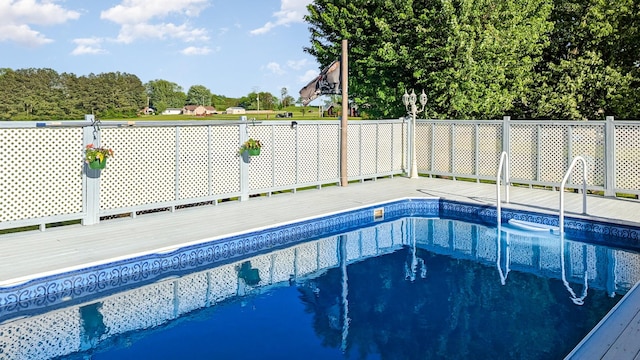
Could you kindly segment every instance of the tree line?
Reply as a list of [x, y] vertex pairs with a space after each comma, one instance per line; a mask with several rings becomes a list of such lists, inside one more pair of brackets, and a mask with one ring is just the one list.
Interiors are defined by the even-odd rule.
[[136, 75], [125, 73], [113, 72], [80, 76], [68, 73], [59, 73], [51, 69], [14, 69], [4, 68], [0, 70], [0, 120], [68, 120], [83, 119], [85, 114], [93, 114], [100, 118], [107, 119], [130, 118], [137, 117], [145, 107], [152, 107], [157, 114], [169, 108], [182, 108], [186, 105], [197, 105], [212, 106], [223, 111], [228, 107], [241, 106], [247, 109], [257, 109], [270, 110], [293, 104], [293, 99], [284, 87], [281, 91], [283, 101], [267, 92], [253, 92], [241, 98], [233, 98], [214, 94], [203, 85], [193, 85], [185, 92], [178, 84], [165, 80], [153, 80], [143, 84]]
[[304, 18], [310, 26], [310, 46], [304, 49], [324, 67], [340, 56], [341, 39], [349, 40], [349, 98], [373, 118], [393, 118], [406, 115], [401, 95], [407, 90], [425, 91], [429, 98], [424, 116], [431, 118], [470, 119], [495, 119], [508, 115], [513, 118], [590, 120], [613, 116], [619, 119], [640, 119], [640, 0], [383, 0], [316, 0], [308, 6], [309, 14]]

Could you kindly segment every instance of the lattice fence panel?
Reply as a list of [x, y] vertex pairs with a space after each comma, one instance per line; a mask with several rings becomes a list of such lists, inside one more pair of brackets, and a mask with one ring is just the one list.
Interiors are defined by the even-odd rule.
[[208, 171], [208, 150], [206, 145], [208, 144], [208, 127], [179, 127], [179, 134], [179, 198], [184, 199], [201, 197], [205, 197], [209, 194]]
[[523, 236], [511, 234], [510, 237], [511, 242], [510, 247], [510, 256], [511, 264], [516, 264], [528, 266], [532, 266], [534, 263], [534, 244], [530, 240], [529, 236]]
[[319, 172], [318, 155], [318, 127], [315, 125], [306, 125], [304, 126], [298, 125], [297, 132], [298, 142], [297, 140], [298, 150], [298, 183], [308, 183], [317, 181]]
[[273, 255], [273, 259], [272, 280], [274, 283], [286, 281], [289, 281], [290, 278], [296, 274], [295, 265], [295, 248], [287, 248], [282, 250], [274, 252]]
[[[406, 139], [407, 127], [405, 124], [400, 123], [392, 124], [393, 134], [393, 165], [392, 163], [393, 170], [399, 171], [405, 169], [405, 165], [407, 156], [407, 143]], [[418, 168], [422, 170], [421, 163], [418, 163]], [[430, 154], [428, 154], [428, 158], [430, 159]], [[422, 124], [419, 129], [423, 128]]]
[[103, 316], [103, 320], [106, 327], [106, 337], [108, 337], [134, 330], [147, 329], [163, 324], [176, 317], [174, 304], [175, 298], [174, 291], [175, 281], [166, 281], [159, 283], [152, 284], [131, 291], [115, 295], [104, 300], [102, 306], [99, 310]]
[[361, 147], [361, 124], [355, 125], [349, 124], [347, 130], [348, 134], [347, 135], [348, 148], [347, 161], [347, 173], [349, 178], [359, 176], [361, 173], [361, 155], [360, 151]]
[[237, 193], [240, 192], [240, 158], [237, 153], [239, 146], [239, 126], [210, 126], [211, 137], [210, 150], [212, 187], [211, 191], [213, 195]]
[[615, 158], [616, 162], [615, 167], [615, 173], [616, 189], [640, 190], [640, 126], [615, 126], [615, 147], [616, 145]]
[[319, 157], [319, 180], [323, 181], [332, 180], [337, 180], [339, 177], [339, 139], [340, 129], [338, 125], [332, 125], [324, 124], [322, 125], [318, 125], [318, 129], [320, 142], [318, 145]]
[[361, 157], [362, 161], [361, 166], [362, 175], [367, 175], [376, 174], [377, 170], [377, 160], [378, 152], [380, 148], [378, 143], [377, 124], [363, 124], [360, 126], [361, 132]]
[[393, 137], [398, 135], [393, 133], [394, 128], [392, 124], [386, 124], [382, 123], [377, 126], [378, 139], [377, 152], [377, 164], [378, 172], [391, 172], [393, 169], [393, 165], [394, 153], [398, 153], [399, 148], [395, 148], [393, 142]]
[[[278, 155], [273, 152], [277, 151], [274, 147], [277, 145], [273, 143], [272, 126], [248, 126], [248, 136], [258, 140], [262, 143], [261, 154], [258, 156], [249, 157], [249, 190], [268, 188], [274, 185], [274, 161], [283, 161], [283, 159], [277, 159]], [[291, 148], [293, 142], [287, 145]], [[275, 164], [277, 171], [281, 170]], [[278, 150], [282, 153], [283, 149]]]
[[540, 161], [540, 181], [554, 183], [561, 183], [564, 175], [568, 168], [568, 146], [567, 142], [568, 134], [568, 129], [566, 126], [552, 125], [541, 125], [539, 129], [540, 133], [540, 155], [539, 153]]
[[471, 124], [456, 124], [454, 128], [455, 144], [454, 143], [455, 153], [455, 159], [453, 172], [457, 174], [471, 175], [475, 175], [475, 164], [476, 160], [475, 149], [477, 145], [475, 137], [475, 125]]
[[176, 287], [175, 291], [178, 302], [177, 311], [179, 315], [187, 313], [207, 306], [209, 286], [206, 272], [200, 272], [184, 276], [176, 280]]
[[476, 229], [476, 225], [460, 222], [453, 222], [453, 233], [455, 234], [453, 247], [455, 251], [469, 255], [471, 255], [473, 250], [472, 246], [473, 244], [472, 238], [475, 230]]
[[483, 259], [487, 261], [497, 261], [497, 256], [498, 246], [499, 246], [496, 234], [496, 230], [479, 226], [479, 230], [478, 235], [478, 244], [476, 248], [476, 253], [478, 258]]
[[501, 154], [502, 153], [503, 133], [502, 125], [498, 124], [480, 124], [478, 127], [478, 176], [484, 176], [493, 177], [497, 176], [497, 171]]
[[101, 183], [100, 206], [101, 210], [135, 206], [139, 205], [170, 201], [175, 199], [176, 145], [175, 127], [132, 127], [130, 128], [105, 128], [101, 130], [102, 144], [114, 149], [114, 157], [109, 159], [106, 169], [101, 171]]
[[[416, 158], [418, 170], [423, 172], [427, 172], [431, 170], [433, 165], [432, 162], [432, 151], [433, 129], [431, 123], [417, 123], [416, 136], [415, 138], [416, 142]], [[404, 160], [408, 155], [406, 148], [410, 145], [404, 145], [403, 156]], [[408, 125], [404, 130], [406, 136], [406, 132], [408, 129]]]
[[434, 145], [434, 159], [433, 170], [437, 172], [446, 173], [452, 173], [452, 166], [451, 151], [453, 146], [451, 136], [451, 124], [436, 124], [434, 127], [433, 139]]
[[524, 180], [537, 180], [537, 127], [534, 125], [511, 125], [509, 142], [510, 144], [510, 177], [515, 180], [519, 179]]
[[[587, 184], [594, 185], [604, 186], [605, 170], [604, 157], [604, 126], [577, 126], [571, 128], [571, 137], [572, 159], [576, 156], [580, 156], [584, 157], [587, 164]], [[580, 185], [582, 184], [582, 168], [579, 163], [572, 173], [571, 182]]]
[[82, 128], [59, 128], [57, 129], [0, 129], [0, 197], [0, 222], [78, 213], [82, 212], [82, 179], [83, 157]]
[[28, 360], [50, 359], [70, 354], [81, 350], [82, 325], [79, 311], [77, 307], [71, 307], [66, 309], [26, 318], [26, 319], [8, 323], [0, 326], [0, 359], [7, 360]]
[[274, 186], [284, 186], [296, 184], [296, 166], [298, 165], [296, 162], [295, 130], [291, 129], [290, 126], [277, 125], [273, 126], [274, 134], [274, 154], [273, 158], [274, 166]]
[[616, 285], [618, 289], [628, 290], [636, 284], [640, 279], [640, 254], [617, 250], [612, 250], [612, 256], [614, 257], [615, 261], [614, 279], [616, 280]]

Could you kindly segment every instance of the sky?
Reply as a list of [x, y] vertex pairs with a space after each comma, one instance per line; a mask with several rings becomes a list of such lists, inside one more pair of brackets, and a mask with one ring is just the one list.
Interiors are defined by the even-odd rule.
[[73, 73], [79, 76], [109, 72], [119, 72], [137, 75], [143, 83], [153, 80], [162, 79], [178, 84], [186, 94], [191, 85], [203, 85], [215, 94], [231, 97], [241, 97], [253, 92], [269, 92], [280, 99], [282, 87], [287, 88], [288, 94], [297, 99], [299, 90], [320, 73], [319, 65], [315, 59], [303, 51], [303, 47], [310, 45], [308, 25], [303, 20], [309, 0], [49, 0], [0, 0], [0, 68], [22, 69], [27, 68], [48, 68], [60, 73]]

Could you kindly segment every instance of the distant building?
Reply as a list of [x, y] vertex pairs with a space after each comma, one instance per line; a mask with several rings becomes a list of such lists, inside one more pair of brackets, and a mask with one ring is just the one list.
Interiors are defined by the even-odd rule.
[[178, 108], [166, 108], [162, 113], [162, 115], [178, 115], [182, 114], [182, 109]]
[[190, 115], [203, 116], [214, 114], [216, 110], [213, 106], [191, 105], [187, 105], [182, 109], [182, 113], [186, 115]]
[[246, 110], [244, 108], [240, 107], [231, 107], [226, 109], [226, 113], [229, 114], [245, 114], [246, 112]]

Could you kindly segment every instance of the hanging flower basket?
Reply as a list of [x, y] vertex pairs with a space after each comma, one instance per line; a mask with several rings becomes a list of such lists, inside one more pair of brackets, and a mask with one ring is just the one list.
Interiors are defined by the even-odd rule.
[[90, 169], [104, 169], [106, 166], [106, 162], [107, 158], [113, 156], [113, 150], [105, 147], [96, 147], [92, 144], [88, 144], [85, 149], [85, 161], [88, 165]]
[[254, 138], [249, 138], [248, 140], [243, 143], [238, 152], [240, 155], [244, 152], [247, 151], [249, 156], [256, 156], [260, 155], [261, 147], [262, 146], [259, 140], [253, 139]]
[[90, 169], [104, 169], [106, 166], [107, 158], [104, 158], [102, 161], [98, 159], [95, 160], [88, 163]]

